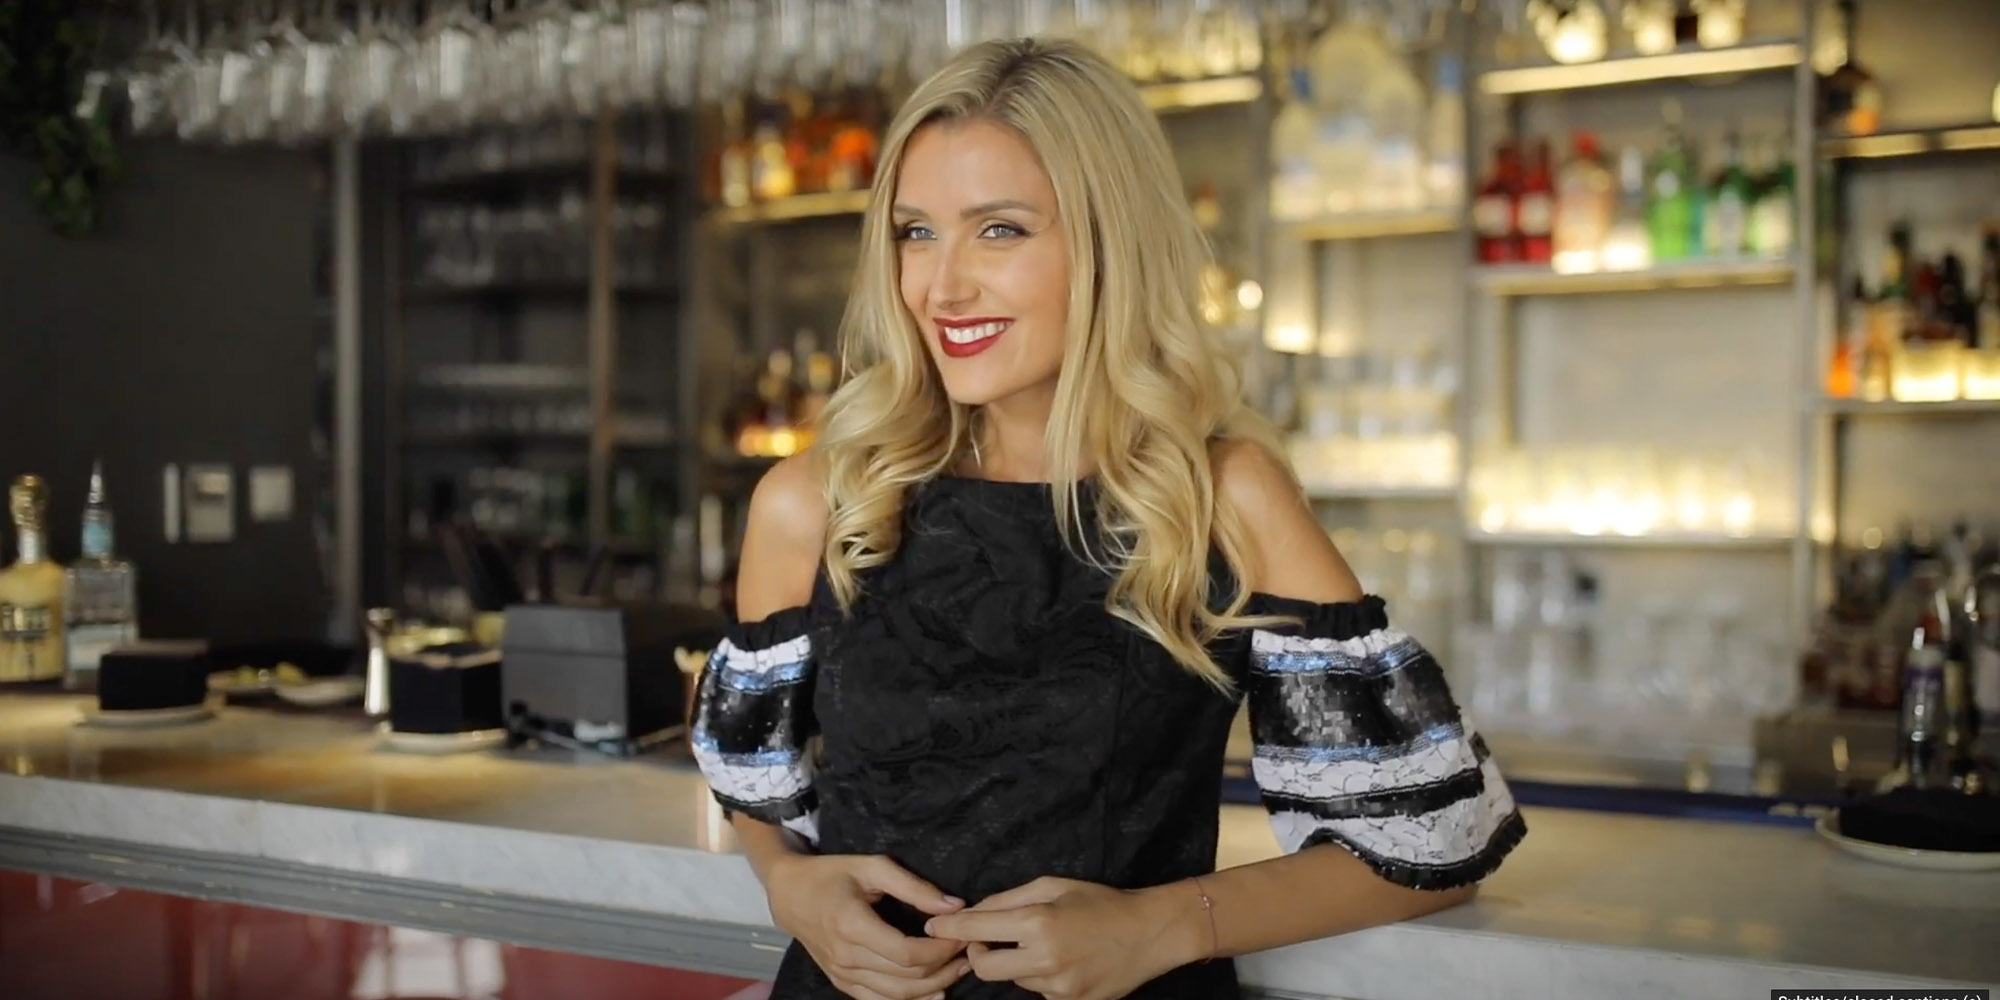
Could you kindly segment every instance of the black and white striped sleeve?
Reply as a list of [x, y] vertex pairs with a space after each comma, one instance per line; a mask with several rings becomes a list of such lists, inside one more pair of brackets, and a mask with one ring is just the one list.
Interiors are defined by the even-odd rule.
[[1254, 742], [1253, 772], [1281, 848], [1288, 853], [1322, 843], [1339, 844], [1391, 882], [1418, 889], [1448, 889], [1480, 881], [1494, 870], [1526, 833], [1526, 826], [1484, 741], [1453, 698], [1439, 664], [1418, 641], [1389, 624], [1383, 599], [1372, 596], [1353, 602], [1322, 604], [1256, 594], [1246, 613], [1295, 617], [1301, 624], [1251, 630], [1244, 684]]
[[806, 607], [787, 608], [758, 621], [733, 625], [710, 657], [700, 677], [690, 739], [696, 760], [717, 801], [730, 813], [741, 813], [794, 831], [817, 843], [816, 801], [807, 746], [817, 727], [812, 713], [814, 666]]

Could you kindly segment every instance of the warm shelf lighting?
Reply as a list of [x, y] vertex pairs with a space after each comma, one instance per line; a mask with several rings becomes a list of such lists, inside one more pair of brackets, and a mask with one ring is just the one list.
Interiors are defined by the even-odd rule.
[[1262, 81], [1255, 75], [1234, 76], [1147, 85], [1139, 89], [1142, 97], [1148, 107], [1158, 112], [1254, 102], [1262, 95]]
[[1308, 328], [1300, 324], [1282, 324], [1268, 328], [1265, 337], [1266, 346], [1272, 350], [1283, 353], [1300, 354], [1312, 353], [1315, 345], [1315, 338]]
[[1802, 57], [1799, 44], [1787, 41], [1722, 49], [1690, 50], [1655, 56], [1637, 56], [1583, 64], [1530, 67], [1491, 71], [1480, 76], [1480, 88], [1487, 94], [1506, 95], [1590, 88], [1666, 79], [1775, 70], [1796, 66]]

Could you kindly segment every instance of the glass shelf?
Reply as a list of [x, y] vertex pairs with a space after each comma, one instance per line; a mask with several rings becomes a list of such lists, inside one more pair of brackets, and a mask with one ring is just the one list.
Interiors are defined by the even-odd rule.
[[1877, 159], [1981, 151], [2000, 151], [2000, 123], [1981, 123], [1960, 126], [1892, 131], [1863, 136], [1834, 137], [1821, 140], [1819, 148], [1822, 155], [1831, 159]]
[[1824, 412], [1847, 415], [1871, 415], [1968, 414], [2000, 414], [2000, 400], [1954, 400], [1930, 402], [1880, 401], [1829, 398], [1820, 400], [1817, 406]]
[[718, 208], [711, 211], [710, 218], [718, 224], [727, 225], [763, 224], [799, 220], [861, 215], [868, 205], [870, 191], [859, 191], [801, 195], [784, 199], [735, 207]]
[[[413, 180], [408, 189], [412, 195], [428, 199], [454, 197], [479, 198], [512, 194], [522, 189], [565, 183], [587, 188], [590, 180], [590, 163], [579, 161], [512, 168], [488, 172], [457, 174]], [[679, 180], [679, 175], [671, 170], [664, 171], [620, 168], [615, 173], [615, 187], [620, 190], [632, 188], [655, 190]]]
[[1650, 291], [1783, 284], [1792, 280], [1796, 267], [1790, 259], [1753, 258], [1695, 259], [1631, 271], [1605, 271], [1565, 274], [1539, 264], [1484, 265], [1473, 268], [1475, 285], [1492, 295], [1525, 296]]
[[1572, 65], [1557, 64], [1492, 70], [1479, 75], [1480, 89], [1487, 94], [1504, 95], [1556, 92], [1682, 78], [1771, 71], [1794, 68], [1801, 62], [1801, 48], [1797, 42], [1783, 41], [1716, 49], [1689, 49], [1660, 55], [1623, 57]]
[[1456, 488], [1449, 485], [1385, 485], [1377, 486], [1361, 484], [1318, 483], [1308, 481], [1303, 484], [1307, 498], [1315, 501], [1382, 500], [1437, 501], [1455, 500], [1458, 495]]
[[[558, 281], [528, 282], [524, 281], [466, 285], [420, 284], [410, 286], [405, 292], [406, 298], [413, 301], [484, 300], [497, 301], [528, 298], [580, 298], [588, 295], [592, 289], [583, 281]], [[679, 297], [679, 290], [670, 286], [625, 285], [613, 288], [613, 294], [625, 298], [672, 299]]]
[[1252, 73], [1232, 76], [1143, 85], [1139, 88], [1146, 105], [1157, 112], [1168, 113], [1176, 111], [1225, 105], [1251, 103], [1260, 98], [1263, 92], [1262, 80]]
[[1665, 532], [1636, 535], [1622, 535], [1613, 533], [1585, 534], [1562, 532], [1492, 532], [1468, 530], [1465, 536], [1468, 543], [1491, 546], [1536, 547], [1558, 546], [1581, 547], [1685, 549], [1759, 549], [1788, 547], [1794, 540], [1792, 536], [1767, 534], [1733, 535], [1716, 533]]
[[1283, 228], [1293, 239], [1305, 242], [1362, 240], [1403, 236], [1450, 233], [1460, 231], [1463, 216], [1460, 209], [1454, 208], [1416, 211], [1355, 213], [1284, 222]]

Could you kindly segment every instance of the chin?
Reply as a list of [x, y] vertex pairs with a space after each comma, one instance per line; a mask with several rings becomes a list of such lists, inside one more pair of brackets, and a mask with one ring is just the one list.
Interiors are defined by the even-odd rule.
[[947, 377], [942, 380], [944, 390], [951, 401], [961, 406], [972, 407], [983, 406], [1005, 398], [1017, 391], [1022, 387], [995, 384], [994, 380], [968, 377], [955, 379]]

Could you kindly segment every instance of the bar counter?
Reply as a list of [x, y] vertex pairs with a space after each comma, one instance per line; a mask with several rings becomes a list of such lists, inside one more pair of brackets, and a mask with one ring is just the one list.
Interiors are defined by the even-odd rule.
[[[231, 705], [209, 722], [177, 728], [114, 729], [77, 725], [86, 697], [30, 692], [0, 696], [0, 868], [477, 936], [697, 971], [769, 978], [787, 941], [771, 924], [762, 893], [693, 766], [673, 749], [629, 761], [536, 750], [430, 756], [383, 750], [358, 717]], [[1238, 966], [1254, 996], [1364, 1000], [1442, 997], [1760, 997], [1777, 988], [2000, 988], [2000, 874], [1948, 874], [1888, 868], [1841, 854], [1804, 829], [1530, 807], [1528, 838], [1471, 904], [1415, 921], [1243, 957]], [[1252, 863], [1277, 851], [1261, 809], [1225, 806], [1219, 864]]]

